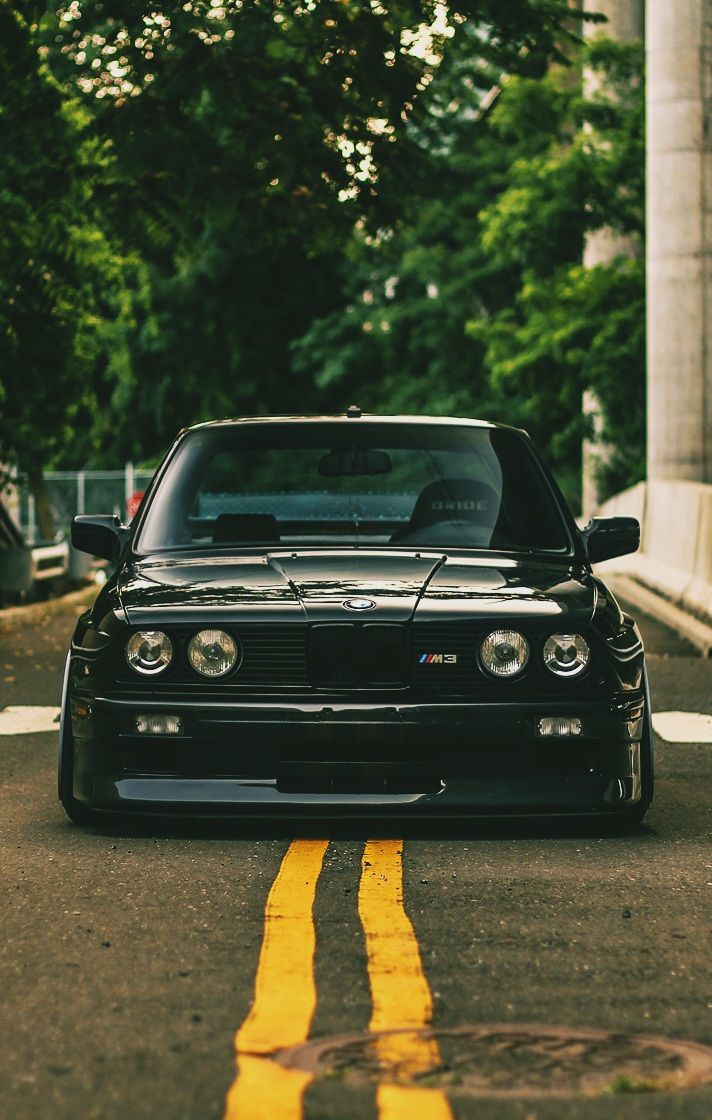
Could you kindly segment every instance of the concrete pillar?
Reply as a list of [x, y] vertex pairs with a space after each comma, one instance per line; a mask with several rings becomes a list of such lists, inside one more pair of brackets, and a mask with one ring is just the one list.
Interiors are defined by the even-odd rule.
[[[584, 415], [590, 422], [593, 432], [593, 439], [584, 439], [582, 451], [582, 514], [590, 517], [599, 506], [602, 497], [597, 478], [598, 470], [610, 456], [611, 450], [602, 439], [603, 419], [598, 398], [591, 389], [586, 389], [582, 405]], [[644, 0], [593, 0], [585, 9], [607, 16], [607, 24], [584, 23], [584, 37], [589, 38], [603, 36], [621, 41], [642, 40], [644, 36], [645, 8]], [[608, 227], [587, 234], [582, 263], [587, 267], [609, 262], [622, 255], [637, 256], [642, 251], [639, 242], [635, 237], [620, 234]], [[585, 69], [583, 76], [584, 93], [591, 97], [600, 86], [600, 75]]]
[[[606, 16], [606, 24], [584, 22], [584, 37], [589, 40], [599, 36], [621, 41], [643, 41], [645, 28], [645, 0], [591, 0], [585, 10]], [[591, 232], [586, 239], [583, 262], [588, 268], [600, 263], [606, 263], [623, 254], [637, 256], [640, 252], [640, 245], [636, 238], [618, 233], [608, 228]], [[594, 95], [601, 86], [601, 75], [590, 70], [584, 70], [583, 79], [584, 93], [588, 96]]]
[[587, 12], [605, 15], [608, 22], [604, 24], [585, 23], [585, 35], [589, 37], [599, 34], [621, 41], [642, 40], [644, 32], [645, 0], [593, 0], [584, 6]]
[[712, 0], [647, 0], [646, 31], [647, 77], [647, 197], [648, 479], [688, 480], [712, 483], [712, 114]]

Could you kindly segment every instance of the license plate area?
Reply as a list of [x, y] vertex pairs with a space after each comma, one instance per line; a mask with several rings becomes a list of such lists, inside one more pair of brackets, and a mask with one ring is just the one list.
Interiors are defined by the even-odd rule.
[[437, 791], [441, 786], [440, 778], [430, 767], [406, 766], [389, 763], [343, 763], [306, 761], [292, 764], [280, 764], [277, 776], [277, 789], [282, 792], [337, 793], [425, 793]]

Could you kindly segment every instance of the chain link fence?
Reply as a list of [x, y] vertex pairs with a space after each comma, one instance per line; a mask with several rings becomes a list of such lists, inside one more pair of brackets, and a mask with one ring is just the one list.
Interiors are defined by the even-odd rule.
[[6, 478], [0, 493], [0, 606], [38, 596], [45, 596], [70, 586], [76, 586], [102, 573], [96, 570], [106, 565], [72, 549], [69, 538], [72, 519], [78, 514], [113, 514], [128, 523], [134, 515], [141, 496], [154, 472], [137, 470], [129, 462], [123, 470], [46, 472], [45, 479], [55, 534], [49, 539], [40, 533], [34, 496], [24, 475]]
[[[114, 514], [126, 522], [134, 515], [138, 495], [144, 491], [153, 476], [153, 471], [136, 470], [129, 462], [123, 470], [91, 471], [68, 471], [46, 472], [45, 479], [57, 537], [68, 537], [72, 519], [79, 514]], [[34, 500], [25, 477], [21, 475], [16, 479], [16, 495], [13, 513], [27, 543], [33, 545], [40, 541]]]

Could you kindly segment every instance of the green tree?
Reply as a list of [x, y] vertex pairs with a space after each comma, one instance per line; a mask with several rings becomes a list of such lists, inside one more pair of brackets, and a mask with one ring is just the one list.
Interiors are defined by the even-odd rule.
[[[641, 50], [602, 42], [579, 52], [575, 67], [552, 66], [543, 77], [511, 75], [483, 102], [476, 61], [470, 67], [461, 60], [439, 70], [413, 139], [428, 157], [416, 191], [404, 204], [400, 220], [373, 237], [363, 228], [352, 239], [341, 307], [316, 321], [294, 347], [294, 368], [336, 398], [355, 397], [364, 407], [457, 412], [491, 417], [528, 428], [554, 465], [571, 500], [577, 502], [582, 431], [581, 394], [584, 387], [594, 385], [603, 402], [607, 435], [619, 448], [609, 468], [608, 485], [619, 487], [640, 477], [642, 459], [644, 331], [642, 263], [626, 260], [585, 272], [580, 265], [585, 233], [607, 226], [640, 234], [643, 226], [643, 110]], [[606, 73], [606, 89], [584, 100], [578, 78], [583, 62]]]
[[[448, 9], [430, 0], [399, 0], [388, 6], [368, 0], [226, 0], [220, 5], [198, 0], [160, 10], [142, 0], [68, 0], [15, 4], [2, 3], [2, 199], [10, 218], [0, 238], [3, 412], [0, 439], [28, 467], [154, 458], [179, 426], [214, 414], [313, 409], [339, 404], [365, 381], [390, 407], [462, 410], [493, 398], [486, 356], [490, 344], [465, 325], [509, 306], [521, 268], [483, 252], [480, 213], [506, 185], [511, 152], [483, 141], [476, 111], [483, 95], [504, 72], [519, 73], [545, 108], [537, 128], [519, 137], [520, 154], [538, 153], [553, 94], [538, 79], [572, 42], [569, 0], [463, 0]], [[349, 313], [370, 292], [369, 317]]]
[[[447, 66], [471, 50], [470, 26], [477, 36], [480, 84], [507, 66], [539, 73], [567, 38], [568, 3], [560, 0], [464, 0], [446, 11], [431, 0], [400, 0], [388, 5], [358, 0], [211, 2], [196, 0], [158, 12], [153, 3], [74, 1], [53, 4], [41, 27], [52, 72], [64, 86], [78, 88], [93, 118], [95, 134], [110, 143], [116, 174], [101, 203], [127, 254], [139, 254], [148, 269], [150, 298], [130, 334], [131, 371], [114, 396], [105, 454], [131, 453], [139, 457], [158, 450], [179, 426], [211, 415], [318, 408], [326, 403], [325, 389], [292, 365], [291, 344], [308, 332], [311, 323], [342, 306], [342, 268], [357, 224], [374, 235], [400, 224], [405, 201], [430, 174], [429, 155], [413, 128], [442, 59]], [[426, 31], [440, 12], [439, 30]]]
[[[582, 429], [581, 394], [586, 387], [594, 387], [603, 407], [604, 439], [615, 448], [602, 483], [609, 493], [631, 484], [644, 475], [645, 310], [643, 260], [624, 258], [586, 271], [580, 263], [585, 233], [604, 228], [638, 236], [642, 247], [644, 226], [644, 103], [642, 47], [598, 40], [583, 52], [582, 61], [606, 78], [588, 99], [555, 68], [545, 81], [560, 92], [559, 115], [547, 146], [537, 154], [513, 160], [507, 186], [482, 214], [482, 243], [494, 263], [512, 270], [516, 283], [510, 304], [487, 319], [472, 319], [469, 332], [485, 346], [485, 360], [492, 386], [516, 422], [525, 425], [547, 448], [574, 503], [578, 500]], [[508, 87], [491, 123], [503, 142], [517, 135], [519, 118]], [[514, 101], [526, 93], [526, 84], [513, 79]]]
[[0, 12], [0, 204], [4, 218], [0, 232], [0, 454], [5, 461], [16, 461], [28, 476], [36, 498], [40, 531], [49, 538], [54, 532], [43, 481], [43, 469], [69, 455], [79, 463], [91, 454], [90, 437], [102, 404], [101, 380], [114, 381], [121, 360], [119, 298], [123, 288], [123, 262], [115, 257], [101, 229], [92, 219], [93, 180], [102, 174], [104, 159], [101, 144], [87, 136], [88, 114], [75, 102], [66, 98], [38, 56], [32, 27], [8, 4], [1, 5]]

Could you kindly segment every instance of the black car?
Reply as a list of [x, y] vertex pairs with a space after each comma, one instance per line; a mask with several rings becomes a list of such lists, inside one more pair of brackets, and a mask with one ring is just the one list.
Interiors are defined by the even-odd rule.
[[581, 532], [524, 431], [466, 419], [369, 416], [354, 407], [341, 416], [244, 419], [203, 424], [182, 432], [164, 459], [129, 528], [112, 516], [76, 517], [71, 531], [74, 547], [112, 561], [111, 576], [75, 630], [64, 676], [58, 794], [70, 818], [81, 823], [114, 813], [182, 814], [470, 817], [485, 814], [596, 814], [630, 823], [641, 820], [653, 796], [653, 766], [650, 710], [641, 634], [591, 567], [591, 563], [638, 548], [639, 524], [628, 517], [594, 520]]

